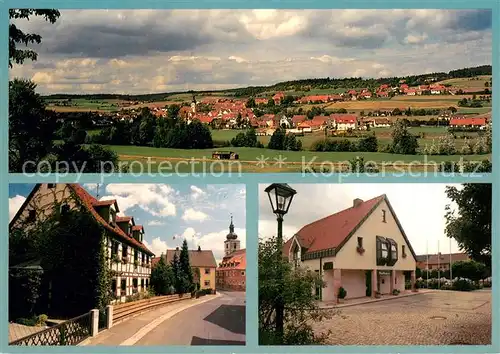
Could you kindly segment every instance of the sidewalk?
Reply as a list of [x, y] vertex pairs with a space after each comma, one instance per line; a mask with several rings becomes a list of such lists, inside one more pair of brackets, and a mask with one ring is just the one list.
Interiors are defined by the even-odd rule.
[[409, 291], [409, 292], [402, 293], [396, 296], [392, 295], [383, 295], [379, 298], [363, 298], [347, 300], [343, 303], [337, 303], [332, 301], [326, 302], [321, 302], [318, 306], [322, 309], [326, 309], [341, 308], [359, 305], [378, 302], [381, 301], [395, 300], [399, 298], [419, 295], [433, 292], [435, 290], [427, 289], [419, 289], [419, 292], [413, 292]]
[[220, 294], [201, 297], [202, 298], [185, 300], [153, 309], [114, 325], [109, 329], [104, 330], [94, 337], [89, 338], [78, 345], [83, 346], [92, 346], [96, 345], [103, 346], [115, 346], [124, 345], [125, 342], [130, 341], [133, 337], [143, 335], [154, 328], [169, 317], [174, 315], [179, 312], [202, 303], [208, 301], [218, 298]]

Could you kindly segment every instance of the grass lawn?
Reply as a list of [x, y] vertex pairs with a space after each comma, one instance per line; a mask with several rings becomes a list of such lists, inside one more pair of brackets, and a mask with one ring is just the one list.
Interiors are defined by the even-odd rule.
[[457, 113], [462, 114], [483, 114], [487, 113], [491, 111], [491, 107], [472, 108], [464, 107], [458, 107], [457, 112]]
[[[257, 158], [264, 157], [272, 161], [280, 156], [286, 158], [286, 162], [301, 162], [304, 158], [307, 162], [315, 158], [315, 162], [325, 162], [323, 161], [340, 162], [350, 160], [358, 156], [364, 157], [365, 161], [384, 162], [389, 162], [400, 161], [405, 163], [409, 163], [415, 161], [425, 162], [430, 160], [438, 162], [444, 161], [459, 160], [462, 156], [457, 155], [451, 156], [434, 156], [426, 158], [424, 155], [400, 155], [375, 152], [371, 153], [361, 152], [321, 152], [301, 151], [297, 152], [289, 151], [280, 151], [267, 149], [251, 148], [242, 147], [238, 148], [231, 147], [230, 150], [239, 154], [239, 160], [243, 162], [253, 163], [257, 162]], [[120, 155], [121, 159], [129, 159], [137, 157], [151, 158], [161, 160], [170, 160], [172, 161], [186, 159], [211, 159], [211, 153], [217, 149], [195, 149], [191, 150], [129, 146], [110, 146], [110, 148]], [[462, 158], [467, 160], [484, 160], [488, 155], [469, 155]]]

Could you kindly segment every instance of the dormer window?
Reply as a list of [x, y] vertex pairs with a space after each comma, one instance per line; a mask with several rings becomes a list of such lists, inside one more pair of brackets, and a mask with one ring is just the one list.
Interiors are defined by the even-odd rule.
[[110, 207], [109, 212], [109, 223], [113, 225], [115, 225], [116, 221], [116, 210], [115, 212], [114, 208]]
[[26, 221], [30, 222], [35, 221], [36, 217], [36, 211], [34, 210], [29, 210], [28, 216], [28, 220]]
[[68, 213], [70, 209], [70, 206], [67, 204], [63, 204], [61, 207], [60, 211], [61, 215], [64, 215]]

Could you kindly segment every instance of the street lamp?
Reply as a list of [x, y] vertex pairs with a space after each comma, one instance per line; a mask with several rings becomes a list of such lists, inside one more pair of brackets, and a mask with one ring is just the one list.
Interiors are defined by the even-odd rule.
[[278, 292], [276, 300], [276, 333], [281, 343], [282, 342], [284, 331], [284, 301], [283, 296], [284, 288], [281, 261], [282, 263], [283, 234], [282, 229], [283, 217], [288, 211], [294, 196], [297, 192], [287, 184], [273, 183], [264, 190], [268, 195], [273, 212], [277, 217], [278, 224], [277, 241], [277, 272]]

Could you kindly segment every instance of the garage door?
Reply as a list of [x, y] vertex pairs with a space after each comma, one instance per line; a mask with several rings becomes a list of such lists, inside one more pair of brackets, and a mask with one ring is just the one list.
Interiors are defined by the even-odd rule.
[[359, 270], [342, 270], [341, 276], [342, 282], [342, 286], [347, 292], [346, 298], [357, 298], [366, 296], [366, 290], [365, 271]]

